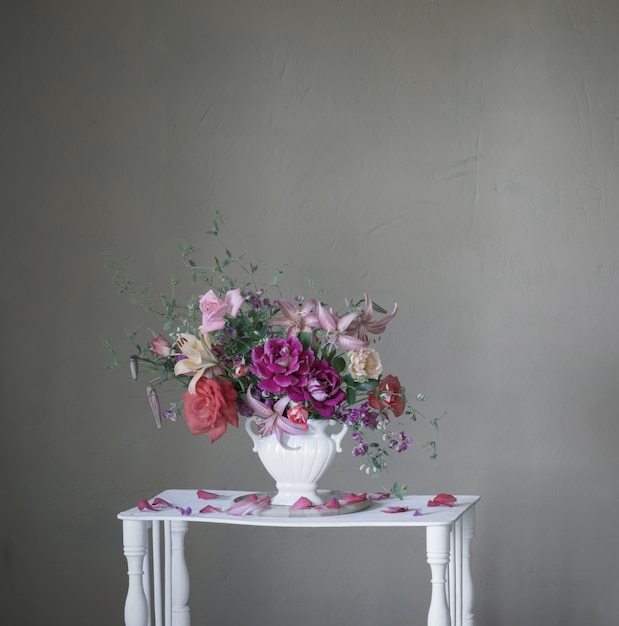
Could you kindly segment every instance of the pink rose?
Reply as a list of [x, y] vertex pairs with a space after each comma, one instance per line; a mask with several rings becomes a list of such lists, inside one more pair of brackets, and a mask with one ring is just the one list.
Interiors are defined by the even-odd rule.
[[225, 315], [227, 314], [235, 318], [244, 300], [239, 289], [234, 289], [227, 292], [225, 298], [225, 302], [219, 299], [213, 290], [209, 290], [206, 294], [202, 295], [199, 300], [199, 305], [202, 312], [202, 324], [200, 328], [202, 333], [211, 332], [224, 329], [225, 323]]
[[231, 382], [220, 382], [214, 379], [203, 378], [199, 379], [196, 385], [195, 393], [187, 392], [183, 395], [184, 410], [183, 415], [193, 435], [206, 433], [210, 438], [212, 443], [221, 437], [225, 432], [228, 424], [238, 428], [237, 394]]
[[226, 293], [225, 300], [228, 308], [226, 313], [232, 317], [236, 317], [240, 308], [244, 301], [244, 299], [241, 294], [240, 289], [236, 289], [230, 290]]
[[171, 352], [171, 345], [163, 336], [159, 335], [151, 340], [150, 344], [150, 348], [152, 352], [156, 355], [160, 357], [166, 358], [170, 356]]

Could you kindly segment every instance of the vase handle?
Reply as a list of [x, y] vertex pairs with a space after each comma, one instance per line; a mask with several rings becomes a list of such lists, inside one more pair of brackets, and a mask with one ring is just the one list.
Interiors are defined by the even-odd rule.
[[340, 432], [331, 434], [331, 437], [336, 444], [336, 452], [340, 453], [342, 450], [341, 446], [341, 442], [343, 438], [346, 434], [349, 428], [344, 424], [342, 424], [342, 428]]
[[262, 437], [252, 429], [252, 424], [254, 424], [256, 420], [256, 416], [251, 416], [246, 419], [245, 424], [245, 428], [247, 432], [252, 439], [254, 444], [252, 451], [257, 452], [257, 443]]

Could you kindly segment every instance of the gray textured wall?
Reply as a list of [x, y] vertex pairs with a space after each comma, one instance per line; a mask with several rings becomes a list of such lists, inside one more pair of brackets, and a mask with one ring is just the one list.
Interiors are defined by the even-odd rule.
[[[270, 486], [241, 430], [211, 446], [178, 423], [156, 432], [140, 385], [131, 384], [126, 371], [103, 372], [107, 356], [99, 341], [145, 321], [141, 311], [117, 295], [101, 258], [105, 247], [127, 262], [138, 281], [164, 288], [169, 274], [183, 276], [175, 245], [187, 239], [203, 247], [205, 261], [215, 252], [204, 235], [218, 209], [230, 220], [222, 232], [227, 246], [268, 267], [287, 265], [286, 284], [297, 288], [309, 275], [322, 285], [330, 301], [368, 291], [385, 305], [398, 300], [401, 310], [381, 348], [384, 362], [412, 389], [429, 395], [428, 413], [443, 413], [439, 460], [429, 462], [421, 449], [398, 459], [393, 474], [419, 493], [481, 493], [474, 560], [478, 621], [482, 626], [615, 625], [619, 620], [618, 498], [619, 328], [618, 92], [619, 4], [611, 0], [418, 0], [99, 2], [88, 0], [3, 2], [0, 17], [2, 374], [0, 388], [3, 493], [1, 606], [11, 626], [121, 623], [126, 581], [118, 512], [167, 487], [262, 489]], [[423, 623], [430, 592], [422, 533], [357, 531], [312, 532], [198, 528], [188, 538], [189, 564], [195, 575], [191, 601], [195, 624], [326, 624]], [[348, 447], [324, 482], [345, 489], [372, 490]]]

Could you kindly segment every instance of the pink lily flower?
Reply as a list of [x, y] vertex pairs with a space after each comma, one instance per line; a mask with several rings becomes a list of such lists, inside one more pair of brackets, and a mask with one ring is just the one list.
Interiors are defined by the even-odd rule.
[[294, 423], [284, 416], [283, 414], [290, 401], [289, 396], [284, 396], [277, 401], [272, 408], [255, 398], [252, 394], [252, 384], [248, 388], [246, 396], [246, 403], [260, 419], [257, 423], [260, 434], [264, 437], [269, 435], [274, 434], [282, 447], [289, 450], [294, 449], [284, 443], [282, 437], [284, 433], [292, 435], [304, 434], [307, 429], [307, 425], [302, 426]]
[[331, 344], [336, 343], [341, 348], [348, 351], [355, 350], [359, 350], [367, 346], [368, 342], [347, 332], [354, 322], [358, 320], [360, 312], [350, 312], [341, 317], [334, 314], [332, 310], [330, 312], [318, 302], [317, 309], [318, 322], [321, 328], [327, 333], [328, 340]]
[[350, 330], [357, 333], [360, 339], [368, 341], [368, 333], [377, 335], [382, 333], [390, 322], [394, 319], [398, 309], [397, 302], [394, 306], [393, 312], [377, 320], [372, 321], [373, 307], [372, 301], [367, 294], [364, 294], [365, 300], [365, 304], [361, 312], [359, 319], [352, 324]]
[[316, 304], [316, 300], [312, 299], [305, 300], [300, 307], [292, 302], [283, 299], [279, 299], [275, 301], [283, 315], [274, 317], [269, 320], [269, 325], [287, 328], [286, 337], [297, 336], [302, 332], [311, 332], [312, 329], [318, 327], [318, 320], [317, 315], [313, 311]]

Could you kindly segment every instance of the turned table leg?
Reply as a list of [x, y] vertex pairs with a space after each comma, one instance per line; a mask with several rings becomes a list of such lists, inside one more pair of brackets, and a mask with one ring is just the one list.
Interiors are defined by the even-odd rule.
[[471, 545], [475, 532], [475, 507], [471, 507], [463, 516], [463, 526], [462, 537], [463, 548], [462, 559], [463, 563], [462, 586], [462, 596], [463, 626], [475, 626], [475, 621], [473, 609], [474, 605], [474, 589], [471, 568]]
[[427, 561], [431, 568], [431, 579], [432, 587], [431, 602], [428, 615], [428, 626], [451, 626], [450, 612], [447, 600], [447, 581], [446, 574], [450, 556], [450, 525], [428, 526], [426, 529]]
[[145, 563], [148, 552], [148, 523], [130, 520], [123, 520], [123, 536], [124, 552], [128, 565], [128, 591], [124, 610], [125, 626], [148, 626], [149, 620], [148, 600], [144, 590], [145, 582]]
[[189, 575], [186, 563], [184, 541], [186, 533], [188, 529], [188, 522], [184, 520], [171, 521], [171, 579], [172, 583], [171, 596], [172, 626], [190, 626], [190, 609], [188, 605], [189, 591], [190, 586], [189, 581]]

